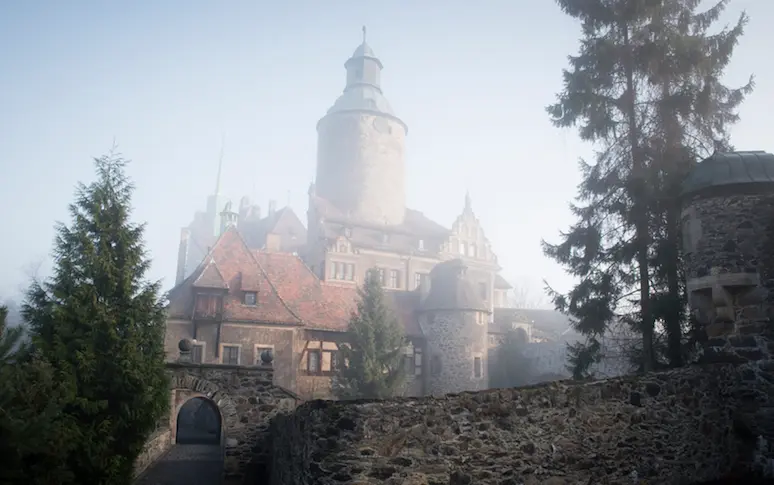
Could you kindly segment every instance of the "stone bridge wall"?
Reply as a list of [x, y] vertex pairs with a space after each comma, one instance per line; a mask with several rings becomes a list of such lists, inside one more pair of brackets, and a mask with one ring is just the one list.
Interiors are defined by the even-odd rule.
[[772, 424], [761, 419], [761, 411], [774, 404], [773, 363], [762, 362], [685, 368], [639, 377], [625, 377], [587, 383], [559, 382], [526, 388], [494, 390], [429, 398], [342, 402], [314, 401], [301, 405], [295, 413], [276, 418], [272, 423], [273, 445], [272, 485], [340, 484], [435, 485], [638, 483], [657, 484], [698, 483], [730, 475], [757, 463], [759, 469], [767, 467], [772, 457], [765, 437], [772, 437]]

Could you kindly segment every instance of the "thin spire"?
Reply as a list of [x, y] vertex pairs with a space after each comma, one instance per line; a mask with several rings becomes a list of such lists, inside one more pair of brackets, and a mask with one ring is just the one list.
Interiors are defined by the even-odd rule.
[[467, 212], [471, 212], [472, 210], [472, 203], [469, 191], [466, 191], [465, 200], [465, 211]]
[[221, 145], [218, 166], [218, 170], [217, 174], [215, 192], [214, 194], [216, 197], [220, 195], [220, 190], [222, 169], [224, 150], [225, 138], [225, 134], [222, 133], [221, 140]]
[[362, 26], [363, 44], [367, 43], [366, 42], [366, 37], [367, 31], [366, 26]]

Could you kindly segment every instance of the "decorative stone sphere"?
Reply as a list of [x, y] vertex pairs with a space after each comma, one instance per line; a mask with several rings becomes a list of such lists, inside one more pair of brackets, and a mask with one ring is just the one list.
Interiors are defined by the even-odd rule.
[[178, 346], [179, 350], [182, 352], [189, 352], [192, 350], [193, 346], [191, 340], [184, 338], [179, 341]]
[[261, 354], [261, 360], [264, 365], [269, 365], [272, 363], [273, 359], [273, 351], [270, 349], [265, 349]]

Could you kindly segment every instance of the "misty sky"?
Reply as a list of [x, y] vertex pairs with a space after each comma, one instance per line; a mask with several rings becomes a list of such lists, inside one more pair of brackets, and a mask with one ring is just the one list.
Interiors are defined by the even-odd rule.
[[[544, 110], [559, 88], [567, 55], [576, 53], [579, 27], [549, 0], [425, 1], [372, 2], [343, 0], [332, 2], [186, 1], [78, 2], [0, 1], [0, 300], [17, 292], [31, 266], [49, 258], [55, 220], [68, 221], [67, 209], [76, 182], [93, 178], [92, 157], [107, 153], [115, 137], [122, 154], [133, 161], [129, 171], [136, 184], [135, 220], [148, 222], [146, 240], [154, 261], [152, 277], [164, 279], [167, 290], [173, 282], [180, 231], [205, 204], [206, 196], [214, 190], [222, 132], [226, 135], [222, 191], [236, 201], [245, 194], [265, 208], [271, 198], [281, 207], [288, 202], [305, 223], [306, 191], [315, 174], [316, 124], [344, 88], [344, 63], [361, 40], [361, 25], [368, 27], [368, 41], [384, 64], [383, 89], [398, 116], [407, 123], [407, 189], [409, 205], [448, 227], [462, 208], [466, 189], [510, 282], [541, 289], [543, 278], [563, 290], [571, 283], [560, 267], [541, 255], [540, 238], [553, 239], [572, 222], [567, 206], [578, 182], [577, 159], [590, 153], [572, 131], [553, 128]], [[732, 132], [737, 149], [774, 151], [771, 117], [774, 112], [774, 3], [770, 0], [733, 0], [727, 19], [732, 22], [743, 8], [752, 18], [727, 76], [729, 84], [742, 84], [750, 74], [756, 74], [757, 90], [741, 108], [741, 122]]]

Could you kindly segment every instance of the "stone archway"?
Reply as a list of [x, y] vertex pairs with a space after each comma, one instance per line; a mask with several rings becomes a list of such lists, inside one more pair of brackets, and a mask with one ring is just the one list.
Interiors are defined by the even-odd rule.
[[222, 435], [222, 421], [220, 412], [214, 402], [204, 397], [193, 397], [181, 405], [177, 418], [177, 428], [175, 434], [177, 444], [192, 444], [215, 445], [220, 444]]
[[233, 401], [229, 395], [221, 390], [219, 386], [208, 380], [190, 374], [176, 375], [172, 383], [172, 389], [170, 421], [171, 443], [177, 444], [178, 422], [181, 412], [188, 403], [196, 399], [208, 403], [218, 414], [218, 422], [219, 434], [217, 442], [224, 448], [231, 433], [237, 426], [238, 422], [236, 408]]

